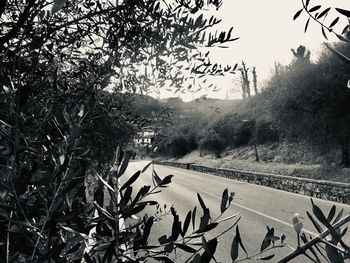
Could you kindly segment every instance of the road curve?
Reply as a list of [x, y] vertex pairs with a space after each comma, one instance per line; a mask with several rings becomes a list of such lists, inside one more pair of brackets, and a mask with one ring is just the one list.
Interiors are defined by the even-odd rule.
[[[200, 193], [211, 212], [212, 218], [216, 218], [220, 211], [221, 196], [224, 189], [235, 192], [235, 196], [231, 207], [225, 212], [225, 216], [229, 216], [239, 212], [241, 218], [239, 226], [243, 242], [250, 255], [259, 252], [262, 241], [266, 233], [266, 226], [275, 227], [275, 235], [279, 236], [283, 234], [287, 237], [285, 241], [296, 247], [296, 234], [291, 223], [292, 216], [298, 212], [303, 219], [304, 232], [315, 235], [316, 231], [307, 217], [306, 212], [311, 210], [310, 197], [269, 188], [207, 174], [171, 167], [156, 165], [153, 167], [161, 178], [169, 174], [174, 174], [171, 185], [153, 198], [161, 204], [174, 205], [182, 222], [188, 212], [196, 206], [200, 208], [197, 198], [197, 193]], [[218, 262], [227, 263], [231, 262], [230, 255], [231, 244], [235, 233], [234, 228], [220, 238], [216, 256]], [[171, 216], [160, 221], [154, 226], [151, 235], [151, 242], [157, 243], [157, 237], [171, 232]], [[315, 199], [316, 204], [327, 214], [332, 206], [336, 205], [337, 211], [343, 208], [345, 215], [350, 213], [350, 206], [320, 199]], [[134, 192], [144, 185], [152, 185], [151, 166], [133, 186]], [[148, 162], [144, 161], [136, 161], [129, 164], [126, 175], [122, 177], [122, 182], [138, 170], [142, 169]], [[276, 262], [285, 255], [291, 252], [291, 248], [286, 247], [272, 251], [275, 257], [268, 262]], [[229, 227], [229, 222], [224, 222], [209, 234], [207, 240]], [[184, 252], [177, 255], [175, 261], [180, 263], [185, 261], [189, 255]], [[299, 257], [290, 262], [312, 262], [304, 257]], [[239, 250], [240, 258], [245, 258], [244, 251]], [[150, 208], [146, 212], [151, 214], [155, 212]], [[350, 240], [349, 233], [345, 239]]]

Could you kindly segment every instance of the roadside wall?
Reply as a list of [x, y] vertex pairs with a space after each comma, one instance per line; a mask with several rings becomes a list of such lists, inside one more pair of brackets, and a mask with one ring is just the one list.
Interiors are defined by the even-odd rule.
[[337, 182], [325, 181], [303, 178], [255, 172], [230, 169], [222, 169], [216, 168], [193, 164], [181, 163], [164, 161], [153, 161], [156, 164], [171, 166], [200, 172], [237, 180], [259, 185], [270, 187], [286, 191], [305, 195], [342, 203], [350, 204], [350, 184]]

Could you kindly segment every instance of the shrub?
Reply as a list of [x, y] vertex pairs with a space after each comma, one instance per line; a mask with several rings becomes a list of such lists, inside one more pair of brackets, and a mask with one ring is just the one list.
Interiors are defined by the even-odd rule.
[[278, 131], [273, 127], [271, 122], [270, 122], [261, 121], [256, 124], [255, 129], [256, 142], [259, 144], [263, 144], [269, 142], [274, 142], [279, 140]]
[[224, 140], [216, 133], [214, 132], [210, 132], [204, 136], [200, 143], [201, 150], [203, 150], [214, 154], [219, 158], [221, 158], [221, 154], [224, 150], [225, 148], [225, 144]]
[[234, 137], [236, 128], [239, 121], [234, 115], [227, 115], [223, 117], [225, 118], [221, 118], [212, 124], [210, 127], [212, 129], [220, 136], [220, 138], [224, 140], [226, 146], [230, 145], [234, 145]]
[[253, 124], [249, 122], [245, 122], [241, 124], [236, 128], [234, 137], [233, 142], [233, 146], [238, 147], [246, 145], [248, 145], [251, 140], [253, 136], [252, 131], [253, 127], [251, 126], [255, 124]]
[[164, 156], [168, 156], [172, 157], [179, 158], [189, 153], [198, 148], [198, 144], [197, 139], [195, 134], [191, 134], [185, 135], [181, 134], [179, 135], [175, 135], [165, 139], [159, 143], [157, 145], [158, 149], [158, 153]]

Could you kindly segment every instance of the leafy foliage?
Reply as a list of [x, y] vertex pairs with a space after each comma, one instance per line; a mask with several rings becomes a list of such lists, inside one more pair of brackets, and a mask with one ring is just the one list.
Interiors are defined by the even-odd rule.
[[[225, 219], [220, 219], [234, 197], [224, 190], [220, 217], [213, 220], [209, 208], [198, 194], [202, 211], [198, 214], [196, 208], [188, 212], [183, 224], [175, 209], [171, 208], [160, 214], [141, 218], [126, 227], [122, 227], [122, 220], [133, 220], [148, 206], [156, 206], [161, 209], [157, 202], [147, 198], [170, 184], [173, 175], [161, 177], [152, 169], [153, 187], [147, 184], [135, 192], [132, 185], [149, 166], [137, 172], [121, 186], [118, 179], [125, 175], [131, 154], [127, 151], [115, 150], [118, 145], [125, 146], [136, 129], [142, 126], [143, 119], [135, 113], [132, 99], [125, 92], [149, 93], [148, 87], [156, 88], [170, 81], [172, 86], [180, 91], [187, 80], [183, 72], [216, 75], [234, 72], [238, 66], [224, 66], [210, 63], [207, 53], [203, 54], [197, 49], [198, 45], [213, 46], [236, 40], [232, 35], [232, 30], [206, 35], [205, 30], [219, 24], [220, 20], [214, 17], [207, 19], [199, 13], [205, 8], [219, 8], [222, 1], [175, 1], [171, 4], [155, 0], [141, 1], [137, 0], [119, 1], [74, 1], [56, 0], [51, 2], [30, 0], [26, 1], [5, 0], [0, 3], [0, 93], [0, 151], [1, 190], [0, 201], [0, 256], [8, 262], [79, 262], [83, 259], [87, 262], [111, 262], [115, 261], [140, 262], [151, 258], [157, 261], [173, 262], [169, 255], [177, 249], [192, 253], [188, 261], [208, 262], [214, 260], [219, 235], [207, 241], [204, 235], [217, 227], [220, 222], [235, 218], [237, 214]], [[155, 221], [167, 213], [173, 216], [171, 235], [159, 237], [159, 244], [149, 244], [149, 237]], [[93, 195], [86, 195], [85, 183], [89, 176], [97, 180], [98, 184]], [[337, 235], [322, 217], [316, 217], [330, 228], [330, 233], [342, 244]], [[199, 218], [200, 224], [196, 227], [196, 214]], [[225, 233], [238, 223], [238, 218]], [[112, 86], [114, 94], [106, 90]], [[199, 238], [201, 242], [199, 246], [194, 241]], [[192, 232], [188, 229], [192, 220]]]
[[[349, 98], [349, 91], [346, 86], [348, 81], [347, 70], [348, 65], [344, 65], [335, 55], [325, 54], [320, 59], [318, 64], [303, 63], [296, 61], [289, 68], [286, 72], [272, 79], [270, 85], [277, 88], [270, 91], [275, 93], [271, 100], [270, 98], [272, 115], [279, 124], [279, 127], [287, 137], [293, 138], [304, 138], [310, 142], [318, 144], [338, 145], [343, 151], [343, 164], [348, 165], [347, 149], [349, 145], [347, 136], [349, 127], [347, 126], [349, 115], [346, 105]], [[338, 47], [346, 54], [348, 50], [347, 46]]]
[[[295, 14], [293, 18], [294, 20], [298, 19], [304, 11], [308, 17], [306, 21], [304, 30], [306, 34], [310, 21], [314, 21], [321, 27], [321, 31], [325, 39], [328, 39], [328, 35], [331, 34], [335, 35], [338, 39], [345, 42], [349, 42], [349, 35], [348, 37], [349, 29], [349, 25], [347, 20], [349, 17], [350, 11], [339, 8], [333, 6], [329, 7], [324, 7], [321, 5], [316, 5], [312, 6], [308, 0], [306, 1], [302, 0], [302, 9], [298, 10]], [[332, 18], [327, 19], [327, 16], [334, 11], [332, 10], [336, 11], [337, 16]], [[346, 20], [347, 23], [336, 28], [338, 23], [341, 20]]]
[[224, 151], [225, 147], [224, 141], [220, 137], [217, 133], [209, 131], [207, 134], [206, 133], [200, 143], [201, 150], [207, 151], [211, 153], [214, 153], [219, 159], [221, 154]]
[[179, 134], [165, 138], [164, 138], [157, 144], [158, 150], [159, 153], [164, 156], [169, 156], [178, 158], [183, 156], [191, 152], [196, 149], [197, 149], [198, 145], [198, 140], [195, 134], [191, 133], [192, 134]]
[[[21, 262], [45, 262], [49, 261], [70, 262], [84, 258], [89, 261], [89, 254], [82, 255], [84, 243], [89, 242], [88, 232], [95, 227], [100, 244], [97, 254], [102, 261], [110, 261], [115, 255], [116, 239], [111, 236], [119, 231], [114, 212], [106, 209], [103, 199], [105, 193], [101, 187], [106, 187], [112, 198], [114, 192], [118, 193], [108, 177], [110, 166], [114, 163], [115, 151], [118, 145], [125, 147], [137, 129], [145, 124], [148, 117], [142, 110], [133, 97], [126, 93], [134, 92], [147, 93], [152, 76], [156, 76], [157, 85], [170, 81], [173, 87], [181, 87], [186, 80], [180, 67], [188, 67], [188, 71], [202, 63], [195, 58], [203, 56], [195, 45], [212, 45], [235, 40], [228, 33], [220, 33], [221, 37], [205, 37], [205, 30], [221, 22], [217, 18], [206, 19], [199, 14], [204, 7], [220, 7], [219, 1], [200, 2], [176, 1], [170, 5], [155, 0], [143, 1], [71, 1], [57, 0], [49, 2], [37, 1], [1, 1], [0, 16], [0, 127], [0, 170], [2, 174], [1, 187], [1, 239], [0, 251], [2, 260]], [[95, 203], [87, 202], [85, 194], [85, 178], [98, 173], [100, 187], [95, 191]], [[135, 202], [130, 209], [117, 207], [127, 218], [142, 211], [146, 204]], [[222, 69], [218, 66], [209, 69], [211, 76], [234, 70], [228, 68]], [[117, 177], [123, 174], [128, 164], [125, 160], [121, 165]], [[170, 181], [170, 177], [166, 177], [156, 185], [166, 186]], [[139, 194], [140, 199], [149, 193], [146, 186]], [[130, 188], [126, 186], [123, 197], [131, 193]], [[148, 230], [152, 224], [151, 219], [144, 222]], [[147, 240], [135, 240], [135, 244], [143, 245]], [[118, 153], [116, 158], [118, 164], [124, 156]], [[124, 160], [128, 159], [130, 155], [126, 150]], [[94, 218], [96, 212], [101, 220]], [[208, 69], [201, 72], [206, 75]], [[126, 206], [128, 200], [123, 200]]]

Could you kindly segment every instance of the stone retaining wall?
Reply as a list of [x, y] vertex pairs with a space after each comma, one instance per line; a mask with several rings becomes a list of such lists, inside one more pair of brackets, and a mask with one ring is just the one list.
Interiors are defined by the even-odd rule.
[[216, 168], [193, 164], [163, 161], [154, 161], [155, 164], [158, 164], [176, 167], [215, 175], [259, 185], [270, 187], [286, 191], [310, 196], [342, 203], [350, 204], [350, 184], [337, 182], [325, 181], [303, 178], [255, 172], [230, 169], [222, 169]]

